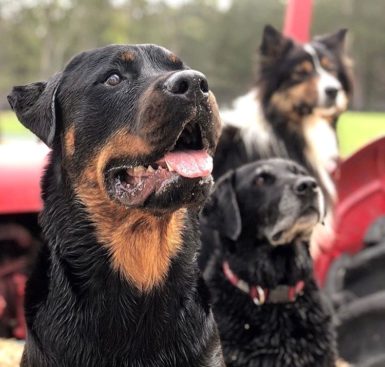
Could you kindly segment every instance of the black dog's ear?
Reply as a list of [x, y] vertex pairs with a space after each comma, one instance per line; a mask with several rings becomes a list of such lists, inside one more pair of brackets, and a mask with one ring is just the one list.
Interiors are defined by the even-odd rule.
[[261, 55], [270, 59], [276, 58], [283, 54], [293, 43], [290, 39], [286, 37], [280, 32], [271, 25], [266, 25], [264, 29], [262, 38], [262, 42], [260, 46], [260, 51]]
[[341, 29], [336, 32], [331, 34], [329, 34], [322, 36], [315, 37], [315, 41], [316, 41], [325, 45], [328, 49], [339, 52], [343, 52], [345, 44], [346, 36], [348, 30], [346, 29]]
[[234, 172], [232, 171], [222, 177], [217, 183], [214, 188], [214, 190], [204, 208], [201, 215], [202, 222], [209, 227], [216, 230], [224, 236], [234, 241], [237, 240], [241, 232], [242, 226], [241, 218], [237, 200], [234, 188]]
[[8, 101], [21, 123], [36, 135], [48, 146], [52, 148], [53, 141], [55, 136], [56, 124], [56, 115], [55, 104], [56, 94], [61, 78], [61, 73], [58, 73], [47, 81], [34, 83], [24, 86], [15, 86], [12, 90], [11, 94], [7, 97]]

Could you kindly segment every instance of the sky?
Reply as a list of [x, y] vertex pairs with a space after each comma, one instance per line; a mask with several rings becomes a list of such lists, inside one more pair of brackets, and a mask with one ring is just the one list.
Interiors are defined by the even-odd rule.
[[[231, 4], [232, 0], [218, 0], [218, 4], [220, 9], [225, 10], [229, 8]], [[175, 6], [177, 6], [190, 1], [186, 0], [164, 0], [169, 4]], [[162, 0], [160, 0], [150, 0], [153, 2], [158, 2]]]

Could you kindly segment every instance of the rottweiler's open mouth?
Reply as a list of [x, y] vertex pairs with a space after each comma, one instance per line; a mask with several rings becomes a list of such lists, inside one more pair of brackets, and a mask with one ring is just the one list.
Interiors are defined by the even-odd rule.
[[163, 157], [152, 162], [145, 162], [140, 165], [135, 166], [129, 165], [118, 165], [108, 169], [106, 178], [109, 194], [123, 204], [129, 206], [142, 205], [153, 194], [158, 195], [169, 189], [171, 185], [175, 184], [181, 180], [197, 180], [201, 179], [203, 184], [210, 178], [213, 167], [213, 159], [209, 154], [205, 145], [199, 125], [190, 123], [183, 129], [171, 150], [165, 153]]

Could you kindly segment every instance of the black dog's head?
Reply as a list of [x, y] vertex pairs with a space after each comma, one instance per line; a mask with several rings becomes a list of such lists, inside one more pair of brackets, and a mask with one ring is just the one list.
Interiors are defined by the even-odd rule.
[[81, 53], [73, 58], [62, 72], [45, 82], [15, 87], [8, 98], [20, 121], [54, 150], [56, 156], [60, 155], [63, 169], [71, 179], [75, 191], [85, 205], [95, 211], [101, 204], [109, 201], [111, 205], [166, 211], [201, 202], [207, 194], [211, 184], [212, 157], [219, 133], [219, 119], [215, 99], [210, 91], [204, 75], [187, 67], [179, 58], [164, 48], [153, 45], [113, 45]]
[[259, 244], [268, 244], [272, 246], [277, 246], [294, 243], [298, 241], [308, 241], [315, 225], [324, 218], [324, 203], [322, 194], [315, 180], [300, 166], [292, 161], [280, 159], [269, 159], [248, 164], [228, 173], [219, 180], [209, 201], [203, 211], [203, 222], [219, 232], [222, 238], [228, 239], [251, 256], [253, 249], [257, 248]]
[[310, 43], [303, 45], [299, 44], [284, 36], [272, 26], [265, 26], [262, 43], [260, 47], [260, 56], [261, 54], [259, 88], [263, 105], [268, 109], [268, 113], [278, 113], [289, 118], [293, 121], [299, 120], [302, 116], [314, 113], [333, 120], [342, 112], [346, 110], [349, 97], [352, 91], [352, 84], [346, 55], [344, 49], [346, 30], [342, 29], [333, 34], [314, 38]]

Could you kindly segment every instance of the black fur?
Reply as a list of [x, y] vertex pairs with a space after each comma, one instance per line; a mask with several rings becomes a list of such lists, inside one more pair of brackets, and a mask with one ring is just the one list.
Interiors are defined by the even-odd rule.
[[[300, 231], [285, 243], [273, 246], [270, 242], [266, 230], [280, 219], [281, 198], [285, 195], [286, 206], [294, 206], [287, 213], [299, 219], [307, 213], [308, 205], [315, 205], [315, 195], [299, 196], [293, 190], [301, 180], [308, 180], [307, 173], [293, 162], [275, 159], [251, 163], [228, 173], [219, 180], [212, 195], [202, 214], [202, 229], [203, 245], [212, 248], [214, 242], [216, 251], [205, 271], [205, 278], [212, 293], [214, 314], [219, 328], [225, 360], [228, 367], [335, 367], [336, 357], [336, 345], [329, 306], [325, 304], [320, 292], [313, 278], [312, 263], [308, 248], [309, 232], [305, 235]], [[304, 293], [291, 303], [269, 303], [259, 306], [255, 305], [249, 295], [237, 288], [225, 277], [222, 267], [224, 261], [228, 262], [234, 273], [251, 285], [258, 285], [264, 288], [273, 289], [279, 285], [294, 286], [300, 279], [305, 281]], [[307, 230], [311, 229], [315, 223], [311, 222]], [[238, 224], [229, 227], [230, 222]]]
[[[101, 367], [224, 366], [217, 331], [209, 304], [207, 290], [200, 277], [196, 262], [196, 252], [199, 246], [197, 212], [210, 187], [210, 181], [198, 184], [197, 179], [180, 179], [165, 189], [162, 194], [153, 193], [142, 203], [134, 205], [125, 204], [128, 213], [137, 210], [147, 216], [163, 218], [178, 209], [188, 207], [184, 218], [181, 249], [171, 260], [165, 279], [151, 289], [144, 292], [112, 267], [112, 255], [106, 243], [99, 238], [99, 224], [92, 219], [92, 211], [78, 190], [79, 183], [97, 153], [104, 152], [106, 142], [119, 130], [141, 138], [152, 148], [148, 155], [112, 156], [102, 169], [104, 180], [99, 191], [108, 205], [114, 205], [117, 211], [125, 209], [113, 192], [107, 192], [110, 168], [116, 164], [128, 166], [154, 162], [173, 147], [179, 134], [187, 122], [199, 124], [205, 148], [212, 153], [214, 147], [217, 125], [212, 116], [213, 105], [208, 102], [206, 88], [200, 101], [200, 91], [193, 99], [186, 95], [169, 95], [165, 83], [176, 73], [188, 69], [180, 60], [161, 47], [150, 45], [135, 46], [111, 46], [85, 52], [75, 57], [60, 74], [47, 82], [14, 88], [9, 100], [21, 122], [53, 148], [42, 183], [44, 207], [40, 217], [45, 242], [34, 270], [27, 284], [25, 304], [28, 335], [21, 367], [75, 367], [96, 366]], [[120, 75], [122, 81], [115, 86], [106, 83], [111, 74]], [[66, 142], [66, 134], [73, 128], [75, 142]], [[94, 189], [99, 184], [89, 181], [89, 190]], [[132, 235], [142, 223], [137, 222], [132, 228]], [[128, 249], [131, 244], [128, 236], [125, 245]], [[104, 213], [106, 221], [113, 214]], [[153, 98], [143, 99], [147, 92]], [[117, 152], [127, 146], [115, 147]], [[134, 144], [128, 139], [125, 145]]]

